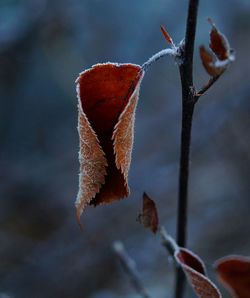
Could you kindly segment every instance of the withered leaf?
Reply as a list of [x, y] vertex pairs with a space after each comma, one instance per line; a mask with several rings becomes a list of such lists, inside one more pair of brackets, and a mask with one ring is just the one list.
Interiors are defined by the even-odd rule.
[[231, 255], [233, 256], [228, 256], [220, 259], [215, 263], [215, 267], [218, 275], [218, 278], [225, 287], [229, 290], [233, 297], [238, 298], [250, 298], [250, 258], [242, 256], [235, 256]]
[[235, 59], [234, 51], [230, 49], [229, 43], [226, 37], [221, 33], [219, 31], [214, 24], [211, 19], [209, 19], [210, 25], [211, 23], [212, 28], [210, 32], [210, 43], [209, 45], [213, 53], [210, 52], [203, 46], [200, 47], [200, 55], [202, 63], [208, 74], [214, 78], [218, 79], [218, 78], [227, 68]]
[[143, 205], [142, 212], [138, 217], [139, 221], [147, 228], [150, 228], [154, 234], [155, 233], [158, 231], [158, 227], [159, 223], [158, 216], [157, 208], [155, 203], [144, 191], [143, 196]]
[[131, 158], [131, 154], [133, 142], [133, 133], [134, 127], [135, 111], [138, 99], [140, 86], [144, 73], [140, 66], [132, 64], [123, 64], [108, 63], [104, 64], [98, 64], [80, 74], [76, 81], [77, 86], [78, 108], [78, 129], [80, 141], [79, 161], [80, 163], [79, 192], [75, 203], [77, 212], [77, 219], [80, 224], [80, 217], [85, 207], [90, 204], [97, 205], [103, 203], [113, 202], [129, 195], [128, 178], [128, 174]]
[[185, 273], [188, 280], [194, 291], [198, 297], [203, 298], [220, 298], [222, 297], [218, 289], [210, 279], [206, 275], [205, 265], [200, 258], [189, 250], [184, 248], [179, 248], [175, 253], [175, 258], [177, 262], [181, 267]]
[[210, 76], [214, 77], [221, 74], [224, 70], [223, 68], [215, 66], [215, 63], [213, 54], [208, 51], [204, 46], [201, 46], [200, 49], [200, 55], [202, 63], [207, 72]]
[[217, 29], [215, 25], [210, 18], [209, 21], [212, 26], [212, 28], [210, 32], [210, 47], [213, 51], [219, 60], [223, 61], [224, 60], [228, 59], [230, 55], [230, 46], [228, 41], [226, 37]]
[[161, 31], [167, 42], [173, 46], [174, 45], [173, 41], [171, 37], [167, 31], [163, 26], [160, 26]]

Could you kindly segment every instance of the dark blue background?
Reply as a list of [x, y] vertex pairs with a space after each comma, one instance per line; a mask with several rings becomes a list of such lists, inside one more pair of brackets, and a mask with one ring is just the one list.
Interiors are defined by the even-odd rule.
[[[78, 167], [77, 103], [74, 81], [80, 72], [96, 63], [109, 61], [142, 64], [154, 53], [167, 46], [159, 29], [161, 24], [165, 26], [177, 43], [184, 37], [187, 1], [153, 0], [133, 0], [121, 1], [101, 0], [13, 1], [1, 0], [0, 5], [0, 250], [0, 297], [89, 297], [93, 298], [136, 297], [111, 248], [112, 242], [118, 239], [122, 240], [131, 256], [136, 260], [143, 279], [154, 297], [171, 297], [173, 268], [157, 236], [152, 235], [135, 221], [141, 206], [142, 191], [146, 191], [157, 202], [161, 222], [171, 234], [175, 236], [176, 208], [181, 106], [178, 68], [170, 58], [165, 58], [155, 64], [148, 72], [142, 84], [136, 122], [135, 143], [130, 175], [131, 198], [113, 204], [96, 208], [89, 207], [83, 216], [84, 232], [80, 232], [75, 220], [74, 202], [78, 186]], [[250, 5], [248, 0], [200, 1], [194, 71], [196, 85], [200, 86], [209, 78], [201, 66], [198, 54], [198, 46], [209, 42], [209, 25], [206, 17], [210, 17], [227, 36], [236, 52], [237, 60], [215, 86], [198, 103], [194, 116], [190, 192], [189, 247], [204, 259], [213, 278], [212, 264], [217, 258], [230, 253], [249, 254], [250, 246], [249, 194], [250, 162], [250, 87], [249, 83], [250, 65]]]

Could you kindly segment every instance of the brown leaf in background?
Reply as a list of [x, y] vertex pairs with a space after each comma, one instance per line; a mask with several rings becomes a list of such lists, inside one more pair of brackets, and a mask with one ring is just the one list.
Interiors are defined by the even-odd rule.
[[215, 66], [214, 61], [214, 56], [203, 46], [201, 46], [200, 49], [200, 55], [202, 63], [207, 72], [210, 76], [214, 77], [221, 74], [223, 72], [223, 68], [217, 67]]
[[250, 298], [250, 258], [242, 256], [228, 256], [218, 260], [215, 264], [215, 266], [218, 276], [218, 278], [221, 282], [230, 292], [235, 298]]
[[147, 228], [150, 228], [154, 234], [155, 233], [156, 233], [158, 229], [159, 220], [158, 219], [158, 214], [155, 202], [145, 193], [143, 193], [143, 205], [142, 214], [140, 214], [138, 218], [141, 223]]
[[217, 287], [213, 283], [206, 275], [205, 266], [201, 259], [196, 255], [189, 250], [184, 248], [180, 248], [176, 250], [175, 255], [174, 255], [177, 262], [182, 268], [185, 273], [188, 280], [190, 284], [193, 288], [197, 296], [201, 298], [220, 298], [222, 297]]
[[210, 47], [213, 51], [219, 60], [223, 61], [224, 60], [228, 59], [230, 55], [230, 46], [228, 41], [226, 37], [217, 29], [215, 25], [212, 21], [211, 19], [208, 19], [210, 23], [212, 26], [212, 28], [210, 32]]
[[75, 205], [76, 205], [78, 222], [80, 222], [80, 217], [85, 207], [90, 204], [98, 205], [99, 204], [112, 202], [129, 195], [129, 190], [127, 178], [131, 159], [131, 154], [133, 142], [133, 136], [135, 112], [139, 94], [140, 84], [144, 74], [140, 66], [132, 64], [123, 64], [108, 63], [104, 64], [98, 64], [87, 70], [81, 73], [76, 81], [77, 87], [79, 119], [78, 128], [80, 143], [79, 161], [80, 165], [79, 190]]

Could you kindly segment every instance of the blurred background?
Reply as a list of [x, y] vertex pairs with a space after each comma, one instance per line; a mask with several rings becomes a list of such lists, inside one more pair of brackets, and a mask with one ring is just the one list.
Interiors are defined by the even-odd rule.
[[[171, 297], [173, 286], [173, 268], [158, 236], [153, 235], [135, 221], [141, 207], [142, 192], [146, 191], [157, 203], [161, 222], [171, 234], [175, 234], [181, 106], [178, 68], [170, 58], [164, 58], [153, 65], [146, 75], [142, 84], [136, 122], [135, 143], [129, 180], [131, 189], [131, 198], [110, 205], [88, 208], [82, 217], [84, 231], [80, 232], [75, 220], [74, 202], [78, 188], [78, 165], [77, 103], [74, 81], [80, 72], [96, 63], [109, 61], [142, 64], [153, 54], [167, 46], [160, 30], [160, 25], [164, 25], [175, 41], [179, 42], [183, 38], [188, 1], [152, 0], [123, 1], [99, 0], [0, 0], [0, 96], [1, 100], [0, 117], [0, 298], [31, 297], [87, 297], [94, 298], [137, 297], [111, 248], [113, 241], [120, 239], [136, 262], [143, 279], [153, 297]], [[250, 254], [250, 200], [249, 196], [250, 190], [250, 86], [249, 82], [250, 66], [250, 4], [248, 0], [206, 1], [200, 0], [195, 57], [195, 80], [198, 87], [204, 84], [208, 79], [198, 56], [198, 46], [202, 44], [208, 45], [210, 28], [206, 17], [211, 17], [220, 29], [227, 36], [236, 52], [236, 61], [213, 88], [198, 103], [194, 115], [188, 234], [188, 246], [204, 259], [211, 277], [216, 280], [211, 266], [216, 259], [227, 254]], [[194, 297], [188, 288], [186, 297]]]

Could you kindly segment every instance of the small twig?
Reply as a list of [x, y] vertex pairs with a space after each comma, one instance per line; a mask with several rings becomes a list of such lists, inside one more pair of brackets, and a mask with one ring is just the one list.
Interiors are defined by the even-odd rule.
[[177, 49], [179, 48], [172, 46], [174, 47], [170, 48], [164, 49], [155, 54], [150, 58], [142, 65], [142, 69], [145, 71], [147, 70], [149, 66], [161, 58], [167, 55], [175, 57], [177, 56]]
[[174, 257], [175, 252], [179, 250], [179, 247], [176, 242], [167, 232], [164, 227], [161, 227], [159, 231], [162, 239], [162, 243], [165, 248], [166, 248], [169, 253], [171, 257]]
[[205, 85], [197, 92], [195, 96], [197, 99], [201, 96], [204, 95], [207, 90], [211, 88], [209, 87], [213, 87], [211, 86], [219, 79], [222, 74], [222, 73], [218, 75], [210, 78], [206, 85]]
[[151, 298], [144, 286], [138, 272], [137, 273], [136, 265], [135, 261], [128, 255], [125, 249], [123, 244], [119, 241], [117, 241], [113, 243], [113, 247], [114, 251], [118, 257], [124, 269], [128, 275], [133, 286], [137, 292], [143, 298]]

